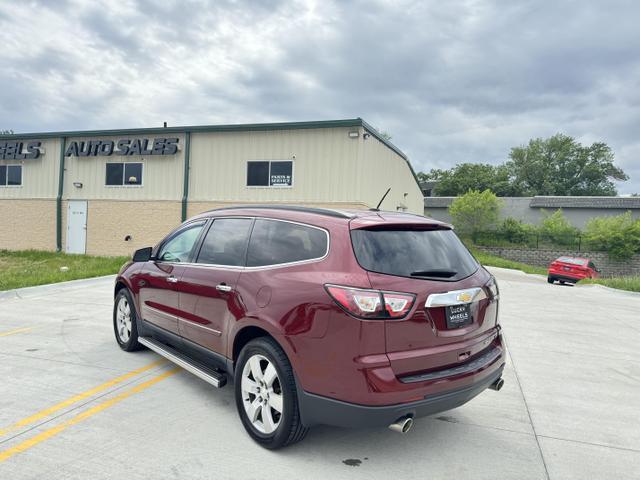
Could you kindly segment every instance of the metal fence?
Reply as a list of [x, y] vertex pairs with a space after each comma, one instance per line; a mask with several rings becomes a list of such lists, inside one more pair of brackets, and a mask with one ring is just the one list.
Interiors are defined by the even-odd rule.
[[525, 233], [520, 232], [514, 233], [505, 233], [493, 231], [486, 232], [477, 232], [470, 237], [475, 245], [491, 247], [542, 249], [553, 249], [560, 248], [575, 251], [581, 251], [584, 249], [591, 251], [599, 251], [591, 245], [586, 245], [582, 235], [578, 234], [563, 235], [559, 234]]

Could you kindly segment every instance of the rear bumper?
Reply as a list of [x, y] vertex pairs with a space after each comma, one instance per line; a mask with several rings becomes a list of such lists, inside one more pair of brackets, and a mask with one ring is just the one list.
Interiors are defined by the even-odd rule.
[[476, 382], [463, 388], [448, 391], [428, 396], [421, 400], [400, 404], [384, 406], [368, 406], [349, 403], [299, 390], [298, 395], [299, 405], [302, 423], [308, 427], [319, 424], [358, 428], [387, 426], [404, 416], [421, 417], [435, 414], [461, 406], [479, 394], [500, 378], [504, 367], [504, 362], [490, 374]]
[[575, 283], [583, 279], [587, 277], [574, 277], [566, 275], [553, 273], [548, 273], [548, 277], [558, 281], [562, 281], [571, 283]]

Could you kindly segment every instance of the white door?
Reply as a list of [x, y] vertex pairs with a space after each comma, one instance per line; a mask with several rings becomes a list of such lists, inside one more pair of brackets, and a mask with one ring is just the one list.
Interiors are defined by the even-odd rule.
[[87, 207], [87, 201], [82, 201], [70, 200], [68, 203], [67, 222], [66, 253], [77, 254], [85, 254], [86, 250]]

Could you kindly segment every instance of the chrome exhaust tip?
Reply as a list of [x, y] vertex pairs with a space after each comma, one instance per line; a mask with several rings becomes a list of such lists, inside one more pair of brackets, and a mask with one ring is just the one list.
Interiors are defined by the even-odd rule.
[[388, 428], [393, 431], [403, 434], [407, 433], [412, 427], [414, 422], [412, 416], [405, 416], [396, 421], [395, 423], [391, 424]]
[[497, 391], [501, 390], [504, 384], [504, 380], [501, 378], [500, 378], [497, 380], [488, 387], [491, 389]]

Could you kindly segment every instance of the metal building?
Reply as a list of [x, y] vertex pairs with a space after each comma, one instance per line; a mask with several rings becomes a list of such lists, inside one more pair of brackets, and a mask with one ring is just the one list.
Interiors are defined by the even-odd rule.
[[154, 244], [184, 219], [206, 210], [235, 204], [280, 203], [338, 208], [373, 208], [389, 187], [391, 191], [380, 208], [423, 214], [423, 196], [410, 163], [402, 152], [361, 119], [331, 121], [181, 127], [0, 135], [0, 249], [34, 249], [105, 255], [130, 254], [134, 249]]

